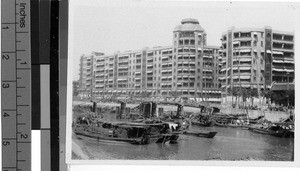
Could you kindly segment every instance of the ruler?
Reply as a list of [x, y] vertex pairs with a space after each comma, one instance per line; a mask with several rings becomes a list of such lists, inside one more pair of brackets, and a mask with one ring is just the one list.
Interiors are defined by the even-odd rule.
[[2, 171], [15, 171], [20, 170], [27, 171], [31, 170], [31, 66], [30, 43], [30, 0], [1, 0], [1, 11], [1, 105], [2, 133]]

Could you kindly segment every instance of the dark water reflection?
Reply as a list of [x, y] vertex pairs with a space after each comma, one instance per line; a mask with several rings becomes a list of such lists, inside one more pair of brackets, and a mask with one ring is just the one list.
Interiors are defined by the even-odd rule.
[[180, 135], [180, 137], [177, 144], [156, 144], [156, 143], [145, 145], [133, 145], [121, 142], [100, 142], [90, 139], [83, 139], [79, 140], [93, 159], [120, 159], [157, 160], [238, 160], [251, 158], [257, 160], [280, 161], [291, 161], [294, 147], [294, 139], [280, 138], [267, 135], [259, 134], [240, 128], [231, 128], [213, 127], [203, 128], [205, 127], [192, 126], [191, 129], [196, 130], [218, 131], [217, 135], [211, 139], [197, 137], [185, 135]]

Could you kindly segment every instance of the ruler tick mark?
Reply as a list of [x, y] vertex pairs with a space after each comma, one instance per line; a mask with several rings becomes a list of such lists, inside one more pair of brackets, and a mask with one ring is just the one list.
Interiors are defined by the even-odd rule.
[[16, 82], [16, 80], [2, 80], [2, 82]]
[[21, 41], [15, 41], [18, 43], [23, 42]]
[[24, 86], [19, 86], [16, 88], [27, 88]]
[[17, 77], [17, 79], [22, 79], [22, 77]]
[[17, 53], [14, 51], [4, 51], [1, 53]]
[[16, 114], [19, 115], [23, 115], [21, 114]]
[[21, 49], [23, 50], [15, 50], [18, 51], [27, 51], [25, 50]]
[[4, 111], [16, 111], [16, 109], [1, 109]]
[[5, 22], [1, 24], [16, 24], [18, 23], [12, 22], [7, 22], [5, 23]]
[[26, 125], [26, 123], [17, 123], [17, 125]]
[[17, 141], [17, 143], [32, 143], [30, 142], [29, 142]]
[[6, 140], [16, 140], [16, 138], [4, 138], [4, 137], [1, 139]]
[[16, 152], [21, 153], [23, 151], [18, 151]]

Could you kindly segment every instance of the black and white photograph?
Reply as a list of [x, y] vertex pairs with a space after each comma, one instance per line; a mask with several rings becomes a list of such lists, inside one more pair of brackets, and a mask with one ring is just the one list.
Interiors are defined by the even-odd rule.
[[295, 142], [300, 137], [295, 132], [295, 107], [296, 103], [295, 92], [295, 59], [297, 18], [299, 2], [264, 2], [214, 1], [210, 2], [198, 1], [150, 1], [127, 0], [123, 1], [71, 0], [69, 11], [69, 48], [68, 55], [67, 132], [66, 143], [67, 161], [72, 164], [101, 163], [108, 161], [146, 161], [162, 162], [169, 161], [216, 162], [241, 162], [249, 164], [256, 162], [280, 162], [286, 166], [292, 165], [295, 161]]

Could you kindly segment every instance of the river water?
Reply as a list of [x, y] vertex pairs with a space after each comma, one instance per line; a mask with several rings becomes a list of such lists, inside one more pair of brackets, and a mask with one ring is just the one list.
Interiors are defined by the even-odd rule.
[[156, 144], [156, 143], [145, 145], [134, 145], [122, 142], [101, 142], [91, 139], [73, 137], [82, 147], [83, 145], [85, 151], [91, 159], [102, 160], [124, 159], [139, 160], [255, 160], [278, 161], [291, 161], [294, 148], [294, 138], [280, 138], [262, 134], [255, 133], [241, 128], [206, 127], [201, 127], [192, 125], [190, 129], [195, 130], [200, 130], [215, 131], [219, 133], [212, 139], [196, 137], [189, 135], [180, 135], [177, 144]]

